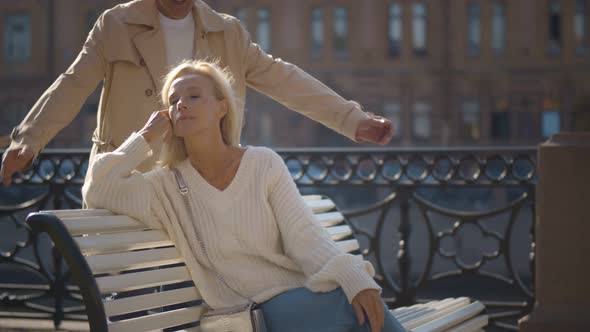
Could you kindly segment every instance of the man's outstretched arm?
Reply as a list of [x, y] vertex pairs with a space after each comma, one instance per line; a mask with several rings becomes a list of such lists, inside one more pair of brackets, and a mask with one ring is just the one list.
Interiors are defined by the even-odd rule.
[[378, 144], [388, 144], [393, 134], [393, 128], [391, 122], [384, 118], [365, 113], [357, 102], [345, 99], [328, 87], [298, 67], [266, 53], [256, 44], [252, 42], [249, 34], [239, 23], [235, 21], [237, 33], [243, 49], [246, 84], [254, 89], [267, 95], [290, 109], [317, 121], [356, 142], [368, 142]]
[[98, 20], [88, 37], [79, 55], [70, 67], [62, 74], [55, 81], [43, 94], [35, 104], [21, 123], [11, 132], [11, 143], [3, 156], [1, 174], [4, 185], [9, 185], [13, 174], [28, 168], [41, 149], [62, 129], [70, 123], [77, 114], [85, 101], [105, 75], [107, 63], [103, 54], [101, 35], [104, 25], [104, 14]]

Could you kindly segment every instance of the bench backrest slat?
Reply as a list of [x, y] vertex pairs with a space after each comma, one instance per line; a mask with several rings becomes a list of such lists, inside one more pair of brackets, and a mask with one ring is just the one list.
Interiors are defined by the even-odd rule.
[[121, 252], [117, 253], [87, 256], [87, 261], [94, 274], [108, 273], [112, 273], [130, 270], [140, 269], [173, 264], [182, 263], [183, 261], [178, 250], [174, 247], [167, 247], [165, 248], [159, 248], [126, 252]]
[[196, 317], [200, 317], [204, 309], [203, 306], [195, 306], [193, 307], [183, 308], [139, 317], [117, 322], [113, 322], [109, 324], [109, 332], [134, 332], [158, 330], [194, 322]]
[[124, 274], [99, 277], [95, 278], [101, 294], [107, 294], [160, 286], [173, 284], [192, 280], [188, 270], [184, 265], [180, 267], [177, 267], [128, 273]]
[[108, 316], [117, 316], [134, 312], [162, 307], [182, 303], [193, 301], [200, 300], [201, 296], [196, 288], [197, 287], [185, 287], [179, 289], [169, 290], [141, 295], [113, 300], [105, 302], [105, 309]]
[[94, 254], [116, 252], [153, 248], [174, 245], [165, 232], [158, 230], [148, 230], [150, 231], [130, 232], [110, 234], [93, 235], [80, 237], [76, 237], [75, 239], [83, 254]]

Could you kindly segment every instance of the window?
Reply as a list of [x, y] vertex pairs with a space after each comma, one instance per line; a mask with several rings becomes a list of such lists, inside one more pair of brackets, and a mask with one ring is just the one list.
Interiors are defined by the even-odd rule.
[[389, 7], [388, 39], [388, 54], [390, 57], [394, 57], [398, 56], [401, 52], [402, 36], [402, 6], [398, 3], [392, 3]]
[[348, 56], [348, 10], [343, 7], [336, 7], [334, 11], [334, 19], [333, 23], [334, 37], [334, 44], [336, 55], [340, 57], [344, 57]]
[[262, 8], [257, 11], [257, 17], [258, 21], [257, 28], [257, 42], [260, 46], [263, 51], [269, 52], [271, 48], [271, 14], [269, 9], [265, 8]]
[[248, 28], [248, 10], [245, 8], [240, 8], [235, 11], [235, 16], [241, 23], [243, 27], [247, 30]]
[[9, 63], [21, 63], [28, 62], [31, 58], [32, 37], [31, 30], [31, 15], [28, 13], [19, 13], [5, 16], [4, 31], [4, 60]]
[[402, 112], [400, 103], [396, 102], [387, 102], [384, 106], [384, 117], [388, 119], [392, 122], [394, 129], [394, 137], [401, 137], [402, 133], [403, 123]]
[[560, 131], [560, 125], [561, 120], [560, 105], [559, 101], [558, 101], [553, 98], [547, 97], [543, 99], [543, 110], [541, 118], [541, 132], [543, 137], [547, 138]]
[[549, 3], [548, 31], [548, 53], [552, 55], [556, 55], [560, 53], [561, 49], [562, 38], [561, 25], [561, 6], [559, 0], [551, 0]]
[[504, 53], [506, 45], [506, 4], [502, 1], [496, 1], [493, 6], [492, 31], [492, 50], [496, 55], [500, 55]]
[[311, 53], [313, 57], [318, 57], [322, 53], [324, 42], [324, 14], [322, 8], [316, 8], [312, 10], [311, 19]]
[[415, 102], [413, 110], [413, 134], [416, 138], [421, 139], [426, 139], [430, 138], [431, 134], [431, 117], [430, 119], [431, 108], [430, 104], [426, 102]]
[[461, 129], [463, 138], [469, 140], [476, 140], [481, 138], [480, 108], [479, 102], [475, 101], [467, 101], [462, 103], [462, 108]]
[[510, 113], [508, 107], [508, 101], [505, 99], [499, 99], [494, 106], [492, 113], [491, 134], [493, 139], [500, 140], [509, 140], [511, 132]]
[[574, 29], [576, 50], [576, 54], [581, 55], [585, 55], [589, 53], [588, 26], [588, 0], [576, 0], [575, 4], [574, 23]]
[[467, 5], [467, 13], [468, 17], [467, 20], [468, 25], [467, 32], [467, 52], [468, 56], [480, 56], [481, 32], [481, 27], [480, 6], [478, 3], [472, 2]]
[[543, 137], [548, 138], [554, 134], [558, 133], [560, 130], [560, 112], [557, 110], [551, 110], [549, 111], [544, 111], [542, 114], [542, 133]]
[[413, 43], [414, 53], [417, 55], [425, 55], [427, 52], [427, 9], [425, 4], [421, 3], [417, 3], [412, 6], [413, 12]]

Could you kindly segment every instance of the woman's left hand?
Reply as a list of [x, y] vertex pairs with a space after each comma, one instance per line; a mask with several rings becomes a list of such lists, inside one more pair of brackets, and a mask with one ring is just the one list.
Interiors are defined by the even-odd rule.
[[367, 316], [371, 327], [371, 332], [377, 332], [381, 331], [384, 325], [384, 306], [380, 296], [380, 292], [375, 289], [364, 289], [355, 296], [352, 302], [354, 309], [360, 324], [361, 325], [365, 324], [365, 312]]

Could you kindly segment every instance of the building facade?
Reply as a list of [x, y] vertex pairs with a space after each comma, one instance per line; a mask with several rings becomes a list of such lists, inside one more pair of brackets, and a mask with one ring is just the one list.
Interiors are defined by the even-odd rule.
[[[347, 98], [359, 101], [367, 110], [391, 118], [397, 131], [391, 146], [518, 145], [539, 143], [555, 132], [563, 130], [590, 130], [590, 0], [291, 0], [218, 0], [207, 2], [215, 9], [238, 17], [261, 47], [275, 56], [298, 65]], [[103, 10], [123, 1], [107, 0], [20, 0], [0, 3], [0, 18], [2, 54], [0, 60], [0, 135], [4, 135], [23, 118], [30, 106], [75, 57], [96, 17]], [[346, 139], [252, 91], [248, 96], [245, 128], [243, 138], [246, 144], [281, 146], [318, 146], [351, 144]], [[95, 121], [95, 110], [98, 97], [95, 92], [72, 125], [53, 142], [53, 146], [88, 146]]]

